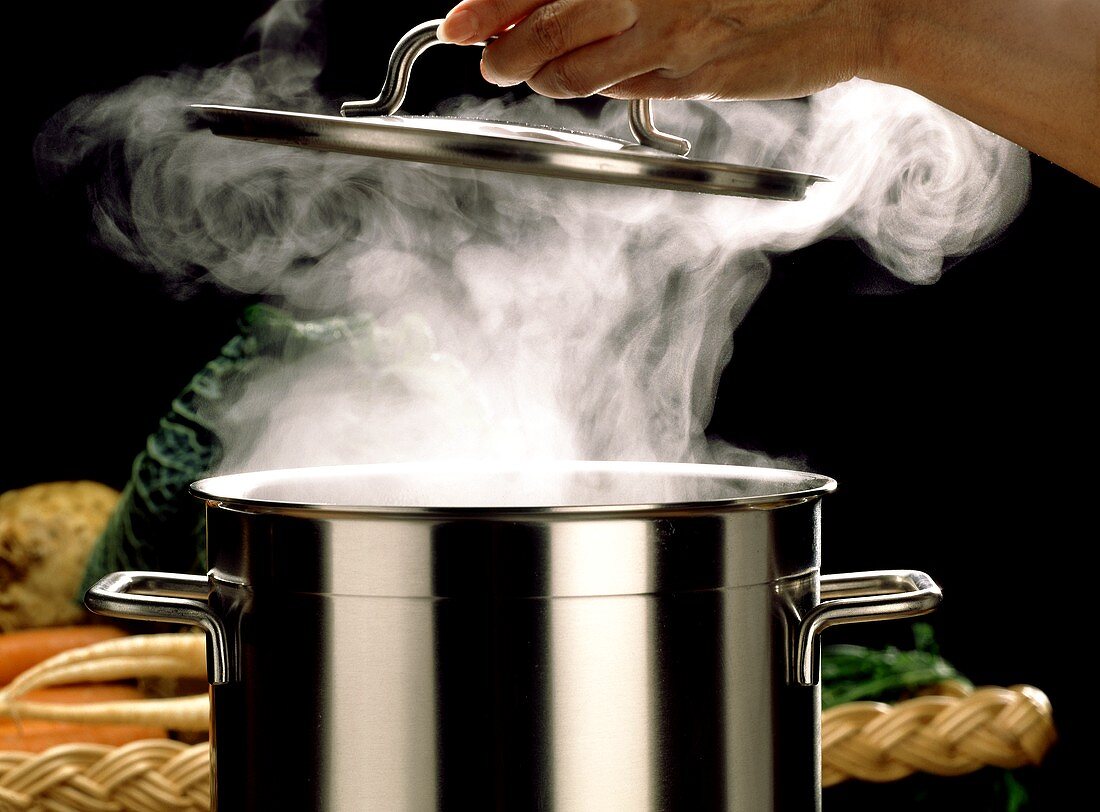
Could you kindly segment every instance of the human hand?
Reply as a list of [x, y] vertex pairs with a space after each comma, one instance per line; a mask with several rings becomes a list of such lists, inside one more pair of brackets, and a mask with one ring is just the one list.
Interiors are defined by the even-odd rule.
[[497, 34], [499, 38], [486, 47], [481, 70], [488, 81], [505, 86], [527, 82], [535, 91], [555, 99], [600, 94], [618, 98], [776, 99], [800, 97], [859, 75], [868, 76], [880, 60], [880, 33], [886, 22], [883, 0], [464, 0], [451, 11], [439, 32], [441, 40], [468, 45]]

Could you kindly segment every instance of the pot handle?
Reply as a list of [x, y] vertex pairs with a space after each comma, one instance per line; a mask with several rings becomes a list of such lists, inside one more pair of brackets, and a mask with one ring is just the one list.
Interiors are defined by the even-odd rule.
[[104, 576], [85, 593], [84, 602], [88, 609], [98, 614], [111, 617], [177, 623], [196, 626], [206, 631], [209, 683], [224, 684], [230, 680], [231, 670], [229, 638], [225, 624], [209, 605], [210, 584], [208, 577], [146, 571], [123, 571]]
[[942, 590], [926, 573], [913, 570], [884, 570], [878, 571], [825, 575], [820, 578], [821, 602], [805, 615], [798, 628], [794, 661], [794, 680], [797, 685], [811, 686], [817, 683], [820, 663], [820, 632], [835, 625], [919, 616], [934, 610], [942, 600]]

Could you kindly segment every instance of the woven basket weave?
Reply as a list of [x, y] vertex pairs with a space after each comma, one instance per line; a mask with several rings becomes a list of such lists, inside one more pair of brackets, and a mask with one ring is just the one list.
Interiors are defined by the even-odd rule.
[[[852, 702], [827, 710], [822, 717], [822, 777], [825, 787], [851, 779], [880, 782], [900, 779], [917, 772], [954, 776], [989, 765], [1010, 768], [1039, 763], [1055, 739], [1050, 702], [1040, 690], [1027, 686], [973, 689], [961, 682], [949, 681], [925, 690], [923, 695], [891, 705], [879, 702]], [[0, 753], [0, 812], [19, 810], [50, 812], [194, 812], [210, 809], [209, 744], [188, 745], [162, 737], [117, 746], [67, 743], [40, 754], [21, 752]], [[152, 634], [105, 641], [58, 655], [24, 672], [0, 691], [0, 714], [17, 719], [47, 719], [102, 724], [137, 722], [173, 731], [209, 732], [209, 697], [205, 694], [183, 697], [67, 705], [28, 701], [30, 689], [75, 680], [174, 675], [202, 679], [206, 676], [205, 639], [199, 634]]]
[[[850, 779], [879, 782], [899, 780], [918, 771], [947, 776], [963, 774], [988, 765], [1010, 768], [1039, 763], [1055, 739], [1050, 703], [1041, 690], [1028, 686], [971, 690], [959, 683], [944, 683], [938, 695], [917, 697], [891, 705], [875, 702], [853, 702], [825, 711], [822, 722], [823, 783], [826, 787]], [[209, 746], [205, 743], [190, 745], [166, 739], [138, 741], [118, 747], [76, 744], [57, 746], [41, 754], [13, 752], [0, 753], [0, 810], [25, 812], [207, 812], [210, 808], [209, 781]]]
[[75, 744], [61, 745], [39, 754], [16, 752], [0, 753], [0, 811], [40, 812], [197, 812], [210, 809], [209, 746], [205, 743], [190, 746], [169, 739], [151, 739], [118, 746]]
[[891, 705], [879, 702], [850, 702], [825, 711], [822, 720], [822, 785], [831, 786], [852, 778], [865, 781], [882, 782], [899, 780], [919, 771], [944, 776], [961, 775], [990, 765], [1008, 769], [1039, 764], [1056, 739], [1050, 702], [1043, 692], [1031, 686], [987, 687], [974, 690], [957, 681], [941, 683], [935, 695], [921, 696]]

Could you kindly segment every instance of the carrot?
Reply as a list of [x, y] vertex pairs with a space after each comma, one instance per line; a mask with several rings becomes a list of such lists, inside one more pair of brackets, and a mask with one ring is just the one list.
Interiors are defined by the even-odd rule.
[[33, 720], [20, 722], [0, 721], [0, 752], [9, 751], [42, 752], [57, 745], [72, 743], [93, 743], [117, 746], [141, 739], [162, 738], [167, 737], [167, 731], [162, 728], [132, 725], [110, 725], [80, 724]]
[[124, 632], [114, 627], [102, 625], [87, 626], [71, 626], [24, 630], [0, 634], [0, 686], [5, 685], [27, 669], [62, 652], [107, 640], [125, 636]]

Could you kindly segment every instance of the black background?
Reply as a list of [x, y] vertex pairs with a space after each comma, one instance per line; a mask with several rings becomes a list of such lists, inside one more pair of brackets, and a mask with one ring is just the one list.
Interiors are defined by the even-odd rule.
[[[978, 684], [1034, 683], [1053, 700], [1062, 740], [1044, 768], [1025, 776], [1045, 809], [1063, 809], [1086, 783], [1076, 766], [1090, 747], [1095, 714], [1088, 699], [1094, 678], [1083, 658], [1095, 648], [1094, 530], [1090, 523], [1096, 339], [1091, 330], [1100, 190], [1041, 159], [1033, 158], [1033, 190], [1025, 212], [996, 245], [955, 265], [937, 285], [917, 288], [895, 282], [850, 243], [831, 240], [777, 259], [772, 280], [735, 335], [734, 355], [719, 395], [712, 430], [742, 446], [803, 459], [808, 468], [837, 477], [841, 489], [825, 504], [825, 572], [914, 566], [934, 574], [944, 587], [947, 600], [932, 620], [944, 654]], [[113, 88], [143, 74], [222, 61], [240, 50], [245, 29], [266, 3], [194, 0], [165, 4], [124, 2], [74, 5], [22, 4], [10, 32], [31, 44], [10, 83], [7, 259], [3, 285], [0, 491], [40, 481], [92, 477], [120, 487], [129, 475], [129, 463], [174, 395], [233, 332], [243, 301], [210, 289], [182, 302], [162, 293], [156, 280], [90, 245], [87, 202], [78, 194], [42, 190], [31, 159], [31, 143], [46, 117], [80, 94]], [[390, 47], [408, 27], [447, 10], [446, 2], [412, 1], [378, 19], [377, 3], [333, 0], [325, 6], [330, 32], [326, 90], [336, 96], [373, 95]], [[426, 110], [439, 96], [481, 90], [473, 53], [450, 53], [439, 78], [417, 81], [408, 106]], [[829, 633], [834, 640], [910, 643], [906, 623]], [[829, 809], [876, 808], [888, 797], [874, 786], [826, 794]], [[443, 63], [438, 51], [426, 55], [421, 78]]]

